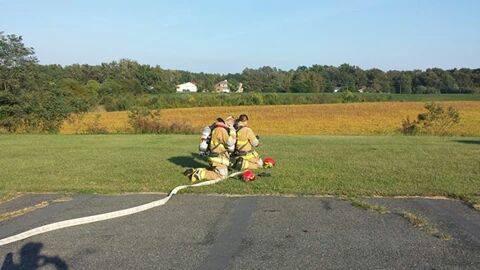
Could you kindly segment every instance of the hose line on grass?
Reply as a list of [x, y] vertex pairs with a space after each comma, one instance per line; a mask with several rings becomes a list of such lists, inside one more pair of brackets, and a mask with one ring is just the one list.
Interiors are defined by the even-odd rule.
[[229, 178], [237, 176], [244, 172], [236, 172], [222, 178], [198, 183], [197, 184], [183, 185], [175, 187], [165, 198], [141, 205], [121, 210], [100, 214], [79, 218], [71, 219], [53, 223], [35, 228], [0, 240], [0, 246], [19, 241], [33, 236], [60, 229], [75, 226], [97, 222], [130, 215], [144, 211], [166, 204], [173, 195], [177, 194], [178, 191], [191, 187], [197, 187], [211, 185], [218, 183]]

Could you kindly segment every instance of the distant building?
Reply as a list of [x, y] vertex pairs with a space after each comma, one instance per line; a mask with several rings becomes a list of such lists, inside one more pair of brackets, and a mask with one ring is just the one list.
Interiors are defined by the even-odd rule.
[[214, 91], [218, 93], [230, 93], [230, 90], [228, 86], [228, 81], [226, 80], [222, 80], [224, 81], [218, 82], [219, 83], [215, 84]]
[[242, 93], [244, 91], [243, 86], [242, 82], [241, 84], [240, 82], [237, 89], [237, 93]]
[[197, 92], [198, 90], [197, 86], [193, 83], [192, 82], [188, 82], [186, 83], [180, 84], [176, 86], [176, 91], [177, 93], [192, 92]]

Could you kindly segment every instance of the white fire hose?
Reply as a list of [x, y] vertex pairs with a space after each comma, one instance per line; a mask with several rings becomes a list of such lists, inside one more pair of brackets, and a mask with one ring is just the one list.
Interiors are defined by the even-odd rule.
[[235, 172], [225, 177], [217, 179], [189, 185], [183, 185], [175, 187], [165, 198], [134, 207], [116, 211], [100, 214], [79, 218], [66, 220], [49, 224], [32, 229], [0, 240], [0, 246], [19, 241], [30, 237], [59, 229], [102, 221], [125, 216], [137, 213], [166, 204], [173, 195], [177, 194], [178, 191], [191, 187], [196, 187], [212, 185], [232, 177], [242, 174], [244, 172]]

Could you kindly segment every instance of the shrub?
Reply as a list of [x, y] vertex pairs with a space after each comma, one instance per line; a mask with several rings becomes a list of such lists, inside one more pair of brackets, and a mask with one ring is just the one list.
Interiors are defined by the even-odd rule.
[[53, 133], [57, 132], [64, 121], [70, 114], [85, 111], [87, 108], [83, 102], [68, 92], [54, 87], [51, 91], [41, 91], [29, 92], [22, 90], [17, 93], [12, 93], [5, 91], [0, 91], [0, 127], [6, 130], [10, 133], [23, 133], [27, 132], [36, 133]]
[[279, 103], [279, 101], [278, 94], [274, 93], [269, 93], [264, 96], [264, 100], [265, 104], [270, 105], [275, 105]]
[[251, 103], [253, 105], [263, 105], [264, 100], [263, 99], [263, 95], [259, 93], [252, 93], [250, 97]]
[[180, 123], [162, 124], [161, 125], [161, 129], [156, 133], [169, 134], [194, 134], [198, 133], [198, 130], [194, 128], [189, 124], [184, 122]]
[[348, 103], [358, 101], [358, 97], [353, 93], [350, 91], [346, 91], [341, 93], [342, 102], [344, 103]]
[[109, 133], [106, 127], [101, 124], [100, 121], [101, 116], [100, 114], [96, 114], [93, 122], [87, 124], [87, 127], [85, 132], [88, 134], [107, 134]]
[[161, 114], [160, 110], [151, 111], [144, 107], [135, 107], [129, 111], [129, 122], [133, 129], [134, 133], [145, 133], [168, 134], [193, 134], [197, 132], [190, 124], [182, 122], [177, 122], [169, 124], [162, 123], [160, 118]]
[[436, 103], [428, 103], [424, 106], [427, 112], [419, 114], [416, 120], [411, 121], [408, 117], [402, 122], [401, 133], [408, 135], [423, 134], [445, 136], [450, 134], [450, 129], [455, 125], [459, 123], [460, 119], [460, 115], [457, 109], [452, 107], [444, 108], [440, 105]]
[[160, 128], [160, 111], [151, 111], [144, 107], [133, 107], [129, 112], [129, 122], [133, 129], [135, 133], [156, 133]]
[[[85, 113], [78, 113], [76, 114], [72, 114], [66, 118], [65, 123], [66, 123], [74, 127], [74, 133], [76, 134], [80, 134], [81, 126], [81, 124], [84, 120]], [[98, 113], [97, 115], [99, 115]]]

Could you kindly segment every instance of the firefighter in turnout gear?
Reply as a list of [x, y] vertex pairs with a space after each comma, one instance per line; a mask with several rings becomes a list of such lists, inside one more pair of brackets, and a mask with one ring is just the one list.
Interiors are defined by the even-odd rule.
[[233, 126], [233, 122], [228, 117], [227, 120], [228, 126], [223, 119], [219, 118], [211, 128], [211, 133], [208, 144], [208, 156], [207, 160], [210, 166], [209, 168], [195, 168], [188, 169], [183, 173], [193, 182], [204, 180], [211, 180], [224, 177], [228, 175], [228, 168], [230, 164], [230, 155], [235, 149], [236, 134]]
[[236, 157], [235, 166], [238, 170], [257, 169], [263, 167], [263, 162], [258, 153], [256, 152], [255, 147], [259, 147], [259, 140], [257, 135], [256, 137], [253, 131], [248, 125], [248, 115], [243, 114], [238, 117], [236, 126], [237, 130], [237, 139], [235, 149], [235, 153]]

